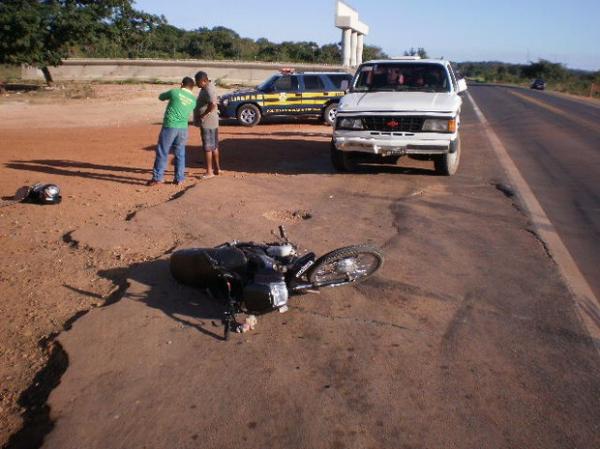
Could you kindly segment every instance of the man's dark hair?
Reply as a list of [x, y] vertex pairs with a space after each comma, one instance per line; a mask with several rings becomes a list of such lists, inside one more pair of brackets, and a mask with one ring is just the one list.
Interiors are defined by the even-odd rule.
[[189, 88], [193, 88], [195, 85], [194, 81], [192, 78], [185, 76], [187, 77], [184, 77], [181, 84], [182, 84], [182, 87]]
[[208, 76], [206, 72], [202, 71], [198, 71], [195, 75], [195, 78], [196, 82], [203, 80], [208, 79]]

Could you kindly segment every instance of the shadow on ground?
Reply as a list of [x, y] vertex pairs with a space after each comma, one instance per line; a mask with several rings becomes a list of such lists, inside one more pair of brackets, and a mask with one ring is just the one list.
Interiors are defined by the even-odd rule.
[[[80, 177], [94, 180], [115, 182], [133, 185], [144, 185], [151, 176], [151, 167], [146, 168], [142, 168], [126, 166], [117, 166], [101, 164], [95, 164], [87, 162], [79, 161], [56, 159], [47, 159], [37, 160], [24, 160], [12, 161], [5, 164], [6, 167], [15, 170], [43, 173], [51, 175]], [[143, 179], [138, 177], [143, 175]]]
[[[258, 132], [250, 134], [236, 134], [232, 137], [223, 138], [220, 143], [221, 165], [225, 171], [245, 173], [284, 174], [292, 175], [303, 174], [336, 174], [330, 159], [330, 142], [322, 140], [322, 133], [299, 131], [297, 132], [278, 132], [262, 135]], [[152, 160], [148, 161], [148, 167], [138, 167], [98, 164], [82, 161], [55, 159], [12, 160], [4, 165], [8, 168], [18, 170], [61, 176], [72, 176], [95, 180], [114, 182], [132, 185], [144, 185], [151, 176], [152, 168]], [[421, 168], [423, 162], [406, 159], [406, 165], [400, 166], [392, 159], [382, 163], [361, 160], [353, 172], [357, 174], [392, 173], [411, 175], [435, 175], [433, 168]], [[191, 168], [204, 168], [204, 153], [200, 145], [188, 145], [186, 149], [186, 167]], [[140, 148], [147, 151], [155, 151], [155, 144]], [[417, 167], [406, 166], [414, 163]], [[300, 137], [295, 139], [285, 137]], [[276, 138], [269, 138], [270, 134]]]
[[[129, 268], [119, 268], [98, 271], [99, 275], [112, 281], [117, 288], [108, 298], [102, 297], [96, 293], [87, 291], [67, 285], [65, 287], [80, 294], [105, 301], [102, 307], [107, 307], [124, 298], [142, 302], [151, 307], [159, 310], [178, 323], [195, 329], [205, 335], [222, 340], [223, 331], [221, 320], [225, 308], [222, 302], [209, 297], [201, 290], [184, 286], [176, 282], [170, 274], [168, 258], [133, 265]], [[49, 360], [46, 366], [38, 372], [29, 388], [21, 394], [18, 403], [24, 409], [22, 429], [12, 435], [5, 449], [34, 449], [42, 446], [46, 435], [50, 433], [54, 427], [47, 401], [50, 394], [60, 383], [62, 377], [69, 365], [68, 355], [54, 338], [57, 334], [53, 334], [50, 338], [42, 340], [40, 344], [48, 347]], [[62, 329], [69, 330], [76, 320], [88, 312], [84, 311], [78, 313], [66, 322]], [[141, 284], [142, 288], [136, 287], [136, 283]]]
[[23, 427], [11, 436], [4, 449], [36, 449], [42, 446], [45, 436], [53, 430], [54, 424], [50, 417], [50, 408], [47, 404], [48, 398], [53, 389], [60, 385], [60, 379], [67, 369], [69, 364], [68, 356], [59, 343], [55, 342], [49, 347], [49, 358], [47, 364], [37, 373], [30, 386], [19, 397], [18, 404], [24, 409], [23, 416]]
[[[160, 259], [133, 265], [130, 269], [119, 268], [99, 271], [99, 276], [109, 279], [122, 290], [122, 298], [141, 302], [152, 308], [160, 310], [171, 319], [185, 326], [193, 328], [205, 335], [221, 340], [223, 333], [221, 321], [225, 308], [223, 301], [212, 298], [203, 290], [183, 285], [179, 283], [170, 275], [169, 259]], [[94, 293], [80, 292], [85, 294], [94, 295]], [[117, 301], [107, 302], [107, 306]]]

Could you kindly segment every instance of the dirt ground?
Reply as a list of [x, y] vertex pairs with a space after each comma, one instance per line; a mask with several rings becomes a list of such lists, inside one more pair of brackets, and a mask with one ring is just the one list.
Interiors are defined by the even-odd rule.
[[[496, 188], [503, 176], [468, 107], [463, 110], [463, 163], [457, 177], [431, 177], [431, 163], [410, 161], [343, 176], [332, 171], [327, 152], [331, 129], [312, 121], [269, 123], [248, 129], [225, 124], [220, 128], [225, 174], [210, 180], [198, 180], [202, 170], [198, 133], [193, 130], [188, 152], [188, 184], [146, 188], [163, 107], [155, 98], [166, 86], [111, 86], [97, 86], [89, 98], [63, 100], [59, 91], [50, 99], [24, 96], [5, 98], [0, 102], [0, 193], [7, 200], [20, 185], [54, 181], [61, 186], [65, 200], [58, 206], [10, 205], [0, 208], [0, 240], [5, 255], [0, 261], [2, 327], [0, 337], [1, 420], [0, 443], [8, 448], [205, 447], [407, 448], [520, 447], [536, 448], [597, 447], [599, 371], [594, 347], [576, 318], [573, 303], [554, 266], [516, 205]], [[167, 257], [173, 248], [214, 245], [232, 239], [269, 240], [271, 229], [284, 222], [296, 242], [318, 253], [349, 244], [367, 242], [383, 247], [387, 262], [379, 274], [365, 284], [301, 297], [286, 315], [272, 314], [259, 318], [259, 330], [226, 344], [218, 339], [218, 309], [194, 290], [177, 284], [168, 276]]]
[[[107, 223], [129, 220], [137, 212], [166, 202], [198, 183], [200, 175], [204, 173], [199, 134], [192, 127], [187, 151], [188, 181], [183, 187], [168, 184], [149, 190], [144, 184], [150, 178], [155, 146], [165, 105], [156, 96], [172, 86], [145, 84], [138, 85], [100, 84], [62, 87], [40, 92], [11, 93], [0, 97], [0, 197], [8, 202], [19, 186], [52, 182], [62, 187], [63, 201], [59, 206], [41, 206], [29, 204], [0, 205], [0, 240], [4, 255], [0, 260], [1, 303], [0, 310], [5, 322], [0, 329], [0, 446], [4, 446], [10, 436], [21, 427], [26, 413], [45, 412], [36, 408], [43, 405], [49, 392], [36, 388], [35, 375], [44, 375], [55, 335], [88, 310], [105, 304], [122, 293], [119, 286], [123, 277], [106, 278], [97, 274], [101, 270], [117, 270], [162, 254], [165, 249], [160, 242], [148, 242], [147, 247], [137, 252], [123, 246], [107, 250], [77, 248], [70, 235], [85, 224], [102, 230]], [[270, 125], [273, 139], [284, 139], [299, 135], [300, 145], [304, 139], [328, 140], [330, 129], [313, 120]], [[221, 129], [222, 138], [231, 140], [236, 152], [240, 151], [241, 139], [249, 152], [260, 146], [258, 138], [265, 128], [245, 129], [233, 126]], [[225, 177], [242, 178], [248, 174], [228, 167]], [[274, 222], [292, 219], [287, 212], [274, 211]], [[173, 171], [170, 165], [166, 181], [172, 179]]]
[[[61, 186], [64, 199], [59, 206], [43, 206], [20, 204], [0, 207], [0, 240], [4, 255], [0, 260], [1, 303], [0, 312], [4, 318], [0, 331], [0, 446], [21, 426], [24, 409], [40, 399], [37, 391], [33, 397], [19, 397], [48, 360], [48, 344], [57, 332], [69, 325], [68, 321], [91, 308], [104, 304], [115, 291], [115, 283], [96, 274], [99, 268], [126, 267], [133, 261], [143, 260], [148, 255], [128, 253], [126, 247], [112, 253], [77, 251], [70, 241], [70, 232], [85, 224], [96, 226], [115, 220], [124, 220], [138, 210], [160, 204], [179, 194], [183, 189], [167, 184], [157, 189], [147, 189], [145, 183], [151, 176], [154, 145], [158, 135], [164, 105], [155, 97], [170, 86], [144, 84], [140, 85], [101, 85], [71, 88], [70, 92], [85, 92], [90, 98], [70, 98], [60, 89], [42, 93], [11, 93], [0, 98], [0, 194], [4, 201], [8, 201], [20, 186], [51, 182]], [[193, 132], [189, 146], [190, 174], [198, 175], [204, 172], [200, 167], [199, 134]], [[82, 295], [80, 291], [94, 291], [95, 298]], [[192, 177], [184, 189], [198, 181]]]

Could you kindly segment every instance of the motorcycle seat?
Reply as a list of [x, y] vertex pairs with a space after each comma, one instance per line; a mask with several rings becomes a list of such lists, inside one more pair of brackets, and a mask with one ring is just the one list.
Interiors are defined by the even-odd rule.
[[241, 277], [245, 276], [247, 268], [248, 261], [243, 251], [234, 247], [224, 247], [220, 248], [195, 248], [179, 250], [173, 253], [170, 259], [170, 269], [173, 276], [176, 280], [185, 284], [204, 288], [214, 286], [219, 280], [220, 271], [233, 273]]

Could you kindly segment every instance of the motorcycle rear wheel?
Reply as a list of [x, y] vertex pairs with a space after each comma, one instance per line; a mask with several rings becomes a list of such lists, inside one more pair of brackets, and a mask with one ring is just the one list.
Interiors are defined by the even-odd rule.
[[370, 245], [355, 245], [337, 249], [326, 254], [319, 258], [310, 269], [307, 275], [310, 283], [316, 288], [323, 287], [335, 287], [353, 283], [362, 282], [376, 272], [384, 264], [384, 254], [377, 248]]

